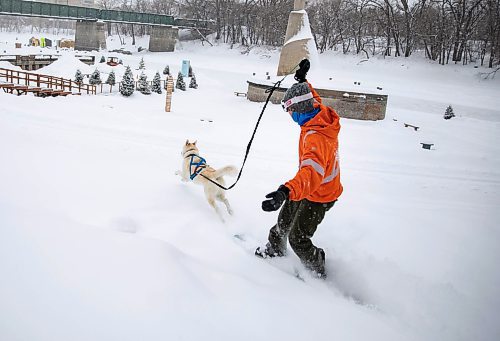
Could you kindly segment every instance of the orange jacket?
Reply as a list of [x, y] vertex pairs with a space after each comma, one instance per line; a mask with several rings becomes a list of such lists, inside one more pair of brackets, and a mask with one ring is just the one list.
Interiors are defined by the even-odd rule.
[[[322, 105], [320, 99], [319, 102], [314, 104], [315, 108], [320, 108], [320, 112], [308, 122], [301, 126], [301, 131], [299, 143], [299, 169], [294, 178], [284, 184], [290, 189], [289, 199], [293, 201], [298, 201], [305, 198], [313, 202], [325, 203], [334, 201], [340, 196], [343, 190], [340, 180], [340, 173], [338, 149], [338, 134], [340, 130], [339, 116], [332, 108]], [[309, 85], [315, 98], [319, 97], [310, 84]]]

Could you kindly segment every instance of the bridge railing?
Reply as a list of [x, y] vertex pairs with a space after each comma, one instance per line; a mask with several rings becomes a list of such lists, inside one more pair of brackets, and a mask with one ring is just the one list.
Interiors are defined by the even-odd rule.
[[75, 19], [100, 20], [109, 22], [126, 23], [131, 23], [147, 25], [154, 25], [171, 26], [175, 24], [174, 16], [149, 13], [139, 13], [131, 11], [113, 10], [91, 8], [68, 5], [44, 3], [22, 0], [0, 0], [0, 14], [5, 14], [27, 16], [34, 16], [52, 18]]

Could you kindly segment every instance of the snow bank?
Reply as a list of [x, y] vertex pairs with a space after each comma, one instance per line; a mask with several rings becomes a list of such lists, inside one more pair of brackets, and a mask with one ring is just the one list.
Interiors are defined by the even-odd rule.
[[91, 74], [95, 68], [86, 64], [81, 61], [71, 53], [64, 53], [55, 61], [49, 65], [45, 67], [39, 69], [33, 72], [60, 77], [68, 79], [74, 79], [75, 74], [78, 69], [84, 74]]
[[[197, 140], [202, 154], [215, 169], [229, 164], [240, 165], [262, 105], [234, 95], [234, 91], [246, 90], [246, 80], [252, 73], [275, 70], [279, 55], [273, 50], [245, 55], [222, 46], [206, 47], [196, 43], [183, 43], [175, 53], [143, 53], [124, 57], [124, 64], [135, 68], [143, 56], [149, 73], [169, 65], [175, 75], [184, 59], [190, 59], [200, 88], [174, 92], [171, 113], [164, 112], [165, 94], [145, 96], [136, 92], [129, 99], [115, 94], [53, 98], [11, 95], [0, 91], [0, 323], [0, 339], [41, 340], [233, 339], [342, 340], [498, 340], [500, 330], [495, 320], [499, 299], [500, 274], [498, 267], [500, 180], [500, 118], [497, 80], [485, 81], [475, 76], [481, 69], [434, 66], [417, 59], [374, 59], [360, 64], [358, 57], [321, 54], [323, 73], [310, 74], [313, 85], [329, 76], [383, 84], [389, 95], [387, 119], [375, 123], [343, 119], [340, 136], [341, 174], [345, 191], [314, 235], [314, 242], [325, 249], [330, 281], [325, 283], [307, 277], [304, 283], [268, 262], [253, 257], [252, 248], [265, 242], [269, 229], [276, 221], [277, 213], [264, 213], [259, 206], [265, 195], [296, 174], [298, 128], [279, 105], [268, 105], [253, 144], [240, 183], [226, 194], [236, 213], [222, 225], [204, 197], [202, 188], [181, 181], [175, 174], [182, 161], [180, 150], [186, 139]], [[442, 114], [450, 103], [457, 117], [445, 121]], [[233, 235], [244, 234], [251, 243], [243, 246]], [[299, 260], [291, 253], [283, 262], [297, 266]], [[420, 148], [423, 140], [435, 143], [433, 151]], [[417, 124], [419, 131], [404, 127], [404, 123]], [[73, 68], [75, 61], [70, 59], [61, 68]], [[74, 70], [60, 70], [73, 76]]]

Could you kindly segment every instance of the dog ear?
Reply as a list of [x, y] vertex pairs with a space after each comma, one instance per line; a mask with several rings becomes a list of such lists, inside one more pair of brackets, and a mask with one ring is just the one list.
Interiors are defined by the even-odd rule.
[[197, 141], [196, 139], [193, 143], [195, 146], [197, 142]]
[[185, 144], [188, 145], [189, 144], [189, 140], [187, 139]]

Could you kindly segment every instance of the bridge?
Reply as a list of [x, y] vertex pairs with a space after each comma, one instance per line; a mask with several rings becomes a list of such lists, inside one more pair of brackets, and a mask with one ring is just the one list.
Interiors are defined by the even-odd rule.
[[38, 2], [23, 0], [0, 0], [0, 15], [25, 16], [69, 20], [76, 20], [75, 45], [75, 50], [98, 50], [105, 47], [105, 22], [151, 26], [151, 30], [149, 50], [153, 52], [166, 52], [174, 50], [179, 28], [187, 28], [199, 30], [209, 30], [211, 22], [203, 20], [180, 18], [176, 18], [170, 15], [165, 15], [149, 13], [140, 13], [129, 11], [103, 9], [82, 7], [69, 5]]

